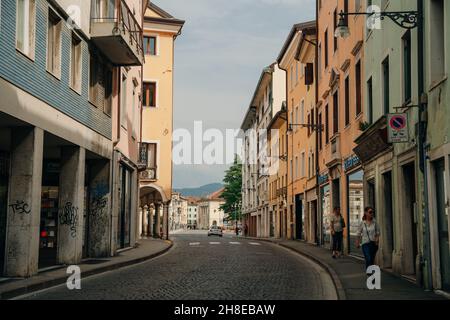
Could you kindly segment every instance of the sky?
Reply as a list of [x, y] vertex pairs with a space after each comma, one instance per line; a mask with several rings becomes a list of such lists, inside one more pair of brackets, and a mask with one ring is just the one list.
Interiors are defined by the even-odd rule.
[[[153, 0], [154, 3], [175, 17], [186, 21], [181, 34], [175, 41], [174, 94], [174, 129], [184, 128], [193, 133], [194, 121], [202, 121], [204, 130], [208, 128], [216, 128], [223, 131], [227, 129], [239, 129], [248, 107], [263, 68], [275, 61], [294, 23], [314, 20], [315, 8], [315, 0]], [[196, 187], [209, 183], [222, 182], [227, 165], [209, 165], [205, 164], [189, 165], [174, 165], [173, 188]]]

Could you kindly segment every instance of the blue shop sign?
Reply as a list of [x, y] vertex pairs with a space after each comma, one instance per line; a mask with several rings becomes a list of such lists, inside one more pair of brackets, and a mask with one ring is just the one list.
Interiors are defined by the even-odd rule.
[[328, 174], [326, 173], [322, 175], [319, 175], [318, 181], [319, 183], [319, 185], [327, 182], [328, 180]]
[[358, 166], [361, 162], [358, 156], [354, 155], [344, 160], [344, 170], [347, 171]]

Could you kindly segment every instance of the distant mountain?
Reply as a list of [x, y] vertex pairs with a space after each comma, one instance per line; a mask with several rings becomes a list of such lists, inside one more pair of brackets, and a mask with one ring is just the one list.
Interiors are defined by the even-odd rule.
[[186, 188], [174, 189], [175, 192], [178, 192], [182, 194], [180, 195], [186, 196], [199, 197], [203, 197], [208, 195], [218, 190], [223, 187], [223, 184], [219, 183], [212, 183], [210, 184], [205, 185], [195, 188]]

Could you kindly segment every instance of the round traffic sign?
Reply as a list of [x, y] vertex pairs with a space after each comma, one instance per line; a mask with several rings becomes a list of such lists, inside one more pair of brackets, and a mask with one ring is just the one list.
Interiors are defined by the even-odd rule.
[[390, 121], [390, 127], [395, 130], [400, 130], [406, 127], [406, 118], [402, 115], [396, 115], [392, 117]]

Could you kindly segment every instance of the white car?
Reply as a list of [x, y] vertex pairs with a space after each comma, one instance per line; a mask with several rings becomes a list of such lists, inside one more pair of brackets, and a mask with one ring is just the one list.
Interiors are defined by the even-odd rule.
[[212, 226], [211, 226], [208, 232], [208, 236], [215, 235], [222, 237], [223, 235], [223, 233], [222, 228], [214, 225]]

